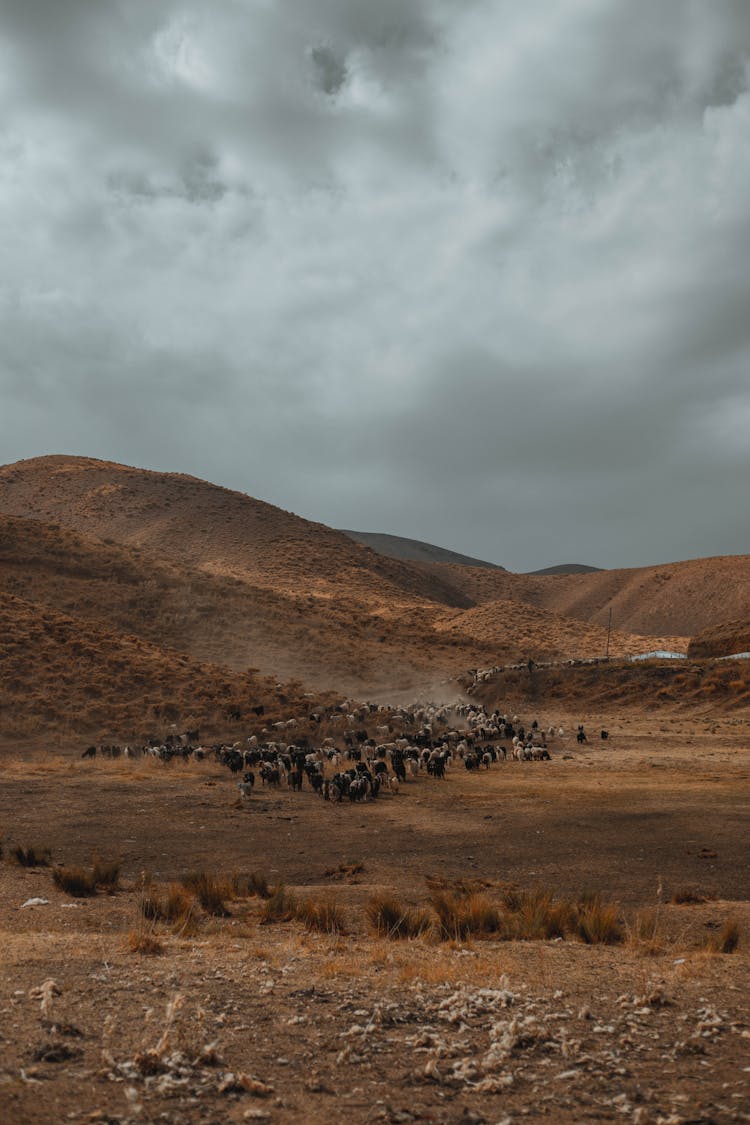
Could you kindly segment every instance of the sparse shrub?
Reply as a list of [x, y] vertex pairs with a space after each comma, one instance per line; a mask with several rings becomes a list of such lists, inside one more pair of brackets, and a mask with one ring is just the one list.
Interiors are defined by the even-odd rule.
[[563, 937], [575, 927], [576, 913], [571, 903], [564, 901], [555, 901], [550, 892], [540, 888], [520, 893], [517, 907], [510, 930], [512, 935], [521, 940], [549, 940]]
[[392, 895], [382, 894], [371, 897], [366, 907], [366, 918], [370, 929], [379, 936], [391, 939], [409, 939], [418, 937], [430, 930], [433, 924], [430, 912], [424, 909], [406, 907]]
[[660, 912], [658, 907], [646, 909], [637, 913], [629, 932], [629, 941], [641, 952], [650, 956], [655, 956], [662, 952], [664, 947], [664, 937], [661, 927]]
[[141, 928], [130, 932], [128, 936], [128, 949], [133, 953], [152, 956], [164, 953], [164, 945], [152, 931], [147, 931]]
[[337, 867], [332, 867], [325, 870], [323, 875], [327, 878], [336, 879], [345, 879], [352, 882], [357, 882], [356, 876], [364, 872], [365, 868], [363, 862], [356, 862], [351, 864], [342, 864]]
[[272, 893], [266, 877], [262, 873], [252, 872], [248, 877], [248, 887], [249, 893], [258, 897], [266, 899], [270, 898]]
[[51, 853], [48, 848], [38, 849], [34, 847], [24, 848], [19, 845], [12, 849], [11, 855], [16, 862], [21, 866], [30, 868], [35, 867], [44, 867], [49, 866], [51, 859]]
[[343, 934], [347, 933], [343, 913], [341, 909], [335, 902], [328, 900], [317, 902], [311, 899], [307, 899], [298, 906], [296, 913], [297, 919], [303, 923], [309, 931], [315, 930], [326, 933]]
[[508, 885], [502, 889], [500, 898], [503, 904], [509, 911], [516, 912], [521, 909], [524, 898], [524, 894], [519, 888], [514, 885]]
[[96, 893], [96, 886], [92, 873], [82, 868], [72, 868], [56, 867], [53, 872], [53, 880], [56, 886], [74, 897], [93, 897]]
[[152, 921], [161, 921], [174, 924], [183, 924], [190, 919], [193, 912], [194, 899], [186, 891], [182, 886], [173, 884], [168, 887], [164, 895], [159, 896], [150, 884], [145, 887], [141, 898], [140, 907], [143, 916]]
[[161, 903], [159, 899], [151, 886], [147, 886], [143, 892], [140, 903], [140, 908], [144, 917], [153, 921], [160, 920], [163, 916], [161, 910]]
[[740, 930], [739, 923], [734, 919], [729, 919], [724, 925], [719, 935], [718, 943], [719, 951], [724, 954], [731, 954], [738, 948], [740, 937]]
[[227, 882], [225, 888], [227, 897], [233, 898], [252, 897], [257, 897], [266, 899], [270, 898], [272, 893], [265, 875], [256, 871], [246, 875], [235, 872]]
[[720, 954], [731, 954], [735, 952], [738, 947], [741, 933], [739, 924], [736, 919], [728, 919], [718, 933], [712, 934], [706, 939], [706, 948], [712, 952]]
[[297, 903], [294, 895], [287, 891], [283, 884], [278, 884], [274, 889], [270, 897], [266, 900], [261, 912], [260, 919], [260, 924], [270, 924], [288, 921], [294, 918], [297, 910]]
[[575, 927], [576, 934], [587, 944], [618, 944], [624, 941], [624, 931], [617, 907], [610, 903], [602, 902], [598, 895], [583, 903], [579, 903]]
[[121, 864], [117, 861], [106, 863], [100, 860], [96, 860], [93, 865], [92, 878], [96, 887], [105, 889], [108, 894], [112, 894], [119, 888], [119, 875]]
[[209, 914], [218, 917], [228, 917], [230, 913], [224, 901], [224, 889], [217, 878], [204, 871], [199, 871], [183, 877], [182, 884], [187, 890], [192, 891], [203, 909]]
[[444, 940], [464, 940], [469, 937], [486, 937], [498, 934], [503, 926], [498, 908], [488, 900], [486, 896], [478, 893], [459, 894], [443, 891], [434, 892], [430, 901], [437, 918], [438, 935]]
[[709, 901], [709, 897], [696, 888], [689, 887], [678, 889], [673, 895], [671, 900], [673, 904], [678, 905], [699, 904], [703, 904]]

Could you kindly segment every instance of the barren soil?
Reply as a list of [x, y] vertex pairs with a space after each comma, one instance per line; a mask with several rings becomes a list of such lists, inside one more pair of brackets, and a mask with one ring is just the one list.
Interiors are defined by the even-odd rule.
[[[229, 774], [210, 763], [81, 761], [76, 754], [4, 756], [0, 810], [6, 856], [0, 867], [2, 988], [0, 1119], [11, 1122], [124, 1121], [550, 1121], [717, 1122], [750, 1120], [750, 1001], [747, 985], [750, 914], [748, 875], [750, 744], [745, 717], [722, 720], [635, 712], [571, 714], [561, 710], [538, 715], [568, 729], [585, 720], [592, 741], [580, 749], [570, 736], [553, 741], [551, 763], [499, 763], [478, 775], [454, 769], [443, 782], [422, 775], [373, 803], [330, 805], [307, 792], [258, 792], [242, 805]], [[549, 888], [560, 897], [596, 890], [619, 905], [628, 939], [621, 946], [585, 945], [577, 940], [440, 942], [429, 936], [402, 943], [372, 936], [364, 923], [364, 906], [374, 893], [391, 889], [407, 903], [425, 904], [435, 880], [475, 880], [491, 898], [509, 885]], [[153, 927], [164, 952], [153, 957], [129, 951], [129, 937], [145, 932], [139, 908], [144, 870], [160, 885], [199, 868], [222, 874], [261, 871], [302, 897], [333, 898], [346, 913], [347, 936], [308, 933], [299, 921], [262, 926], [258, 898], [231, 900], [228, 918], [203, 917], [194, 933]], [[93, 856], [122, 859], [122, 888], [113, 895], [75, 900], [54, 887], [48, 868], [22, 869], [6, 858], [12, 845], [49, 847], [57, 864], [90, 864]], [[715, 938], [730, 917], [740, 925], [740, 946], [732, 955], [714, 952]], [[674, 906], [672, 896], [688, 887], [704, 902]], [[644, 940], [637, 916], [649, 921], [651, 940]], [[592, 738], [602, 725], [611, 732], [607, 743]]]

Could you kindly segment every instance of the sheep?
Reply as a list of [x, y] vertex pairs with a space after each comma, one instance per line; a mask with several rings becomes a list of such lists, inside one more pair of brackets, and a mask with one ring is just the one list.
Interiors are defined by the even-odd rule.
[[269, 765], [265, 763], [260, 767], [260, 772], [262, 784], [277, 787], [280, 785], [281, 776], [279, 767]]
[[245, 773], [242, 782], [237, 783], [237, 787], [243, 800], [251, 797], [255, 781], [254, 772], [250, 771]]

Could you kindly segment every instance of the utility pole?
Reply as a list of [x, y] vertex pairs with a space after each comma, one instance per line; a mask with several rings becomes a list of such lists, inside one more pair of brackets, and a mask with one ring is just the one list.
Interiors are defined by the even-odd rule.
[[609, 660], [609, 648], [611, 631], [612, 615], [612, 609], [610, 605], [608, 619], [607, 635], [605, 655], [605, 660]]

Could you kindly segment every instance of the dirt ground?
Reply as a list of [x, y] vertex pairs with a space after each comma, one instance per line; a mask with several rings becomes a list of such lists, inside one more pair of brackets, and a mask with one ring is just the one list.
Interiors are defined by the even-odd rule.
[[[0, 760], [0, 824], [5, 852], [0, 868], [0, 1120], [9, 1122], [290, 1121], [405, 1122], [626, 1121], [652, 1123], [750, 1121], [750, 853], [750, 732], [745, 718], [722, 720], [621, 711], [618, 715], [543, 715], [569, 732], [584, 717], [591, 742], [579, 748], [570, 734], [551, 743], [552, 762], [498, 763], [478, 774], [455, 769], [442, 781], [422, 775], [371, 803], [329, 805], [307, 791], [257, 791], [242, 803], [231, 775], [212, 763], [80, 761], [79, 754], [5, 753]], [[374, 937], [365, 924], [365, 904], [377, 892], [393, 891], [406, 903], [424, 905], [435, 882], [475, 881], [491, 897], [502, 887], [547, 888], [561, 898], [597, 891], [621, 909], [626, 940], [620, 945], [586, 945], [577, 940], [441, 942], [429, 935], [405, 943]], [[220, 874], [255, 871], [303, 896], [336, 901], [347, 919], [345, 936], [308, 932], [299, 921], [262, 925], [258, 898], [232, 900], [227, 918], [205, 917], [188, 933], [159, 924], [148, 931], [163, 947], [155, 956], [130, 951], [130, 940], [146, 932], [141, 910], [144, 873], [160, 886], [198, 869]], [[55, 887], [48, 867], [21, 868], [9, 858], [17, 844], [50, 849], [54, 864], [89, 865], [95, 857], [122, 860], [118, 893], [76, 900]], [[716, 953], [716, 937], [730, 919], [739, 924], [740, 944], [733, 954]], [[699, 901], [676, 906], [671, 899], [688, 888]], [[653, 921], [653, 941], [639, 938], [642, 917]], [[608, 742], [593, 739], [603, 725], [611, 731]]]

